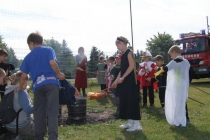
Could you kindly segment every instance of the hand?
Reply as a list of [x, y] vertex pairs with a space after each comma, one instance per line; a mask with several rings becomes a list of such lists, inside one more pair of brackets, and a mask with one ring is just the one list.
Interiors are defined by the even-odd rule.
[[145, 80], [149, 82], [151, 82], [151, 78], [146, 78]]
[[10, 77], [5, 77], [3, 80], [4, 84], [10, 85], [11, 84]]
[[156, 72], [158, 70], [158, 66], [157, 65], [154, 69]]
[[77, 66], [76, 70], [83, 71], [84, 71], [82, 68], [78, 67]]
[[151, 72], [147, 69], [144, 71], [147, 73]]
[[124, 78], [122, 77], [118, 79], [118, 83], [122, 83], [124, 80]]
[[58, 75], [57, 75], [59, 80], [64, 80], [65, 79], [65, 75], [64, 74], [60, 72]]
[[111, 88], [116, 88], [117, 86], [117, 82], [114, 82], [111, 86]]
[[141, 72], [145, 72], [145, 69], [141, 69]]

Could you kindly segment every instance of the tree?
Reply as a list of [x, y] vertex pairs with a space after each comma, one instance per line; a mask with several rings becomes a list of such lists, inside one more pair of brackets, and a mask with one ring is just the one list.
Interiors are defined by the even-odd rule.
[[61, 44], [57, 41], [52, 38], [53, 39], [49, 39], [45, 40], [44, 41], [43, 45], [45, 46], [49, 46], [53, 48], [55, 52], [57, 60], [58, 65], [60, 70], [67, 76], [65, 77], [74, 77], [75, 73], [76, 63], [74, 57], [70, 48], [68, 48], [67, 43], [64, 39], [62, 42], [62, 44]]
[[6, 60], [6, 63], [10, 63], [14, 65], [16, 68], [21, 66], [19, 65], [22, 63], [19, 63], [23, 61], [19, 60], [18, 60], [13, 49], [8, 47], [7, 45], [3, 40], [2, 36], [0, 36], [0, 48], [2, 48], [6, 50], [8, 54], [8, 56]]
[[158, 31], [158, 36], [154, 35], [154, 38], [149, 38], [151, 39], [146, 41], [148, 42], [145, 44], [149, 47], [147, 47], [148, 51], [150, 51], [151, 52], [153, 56], [159, 54], [163, 55], [167, 54], [168, 51], [170, 47], [174, 44], [174, 40], [170, 34], [166, 34], [165, 32], [162, 34], [161, 35]]
[[[96, 67], [98, 63], [98, 58], [100, 55], [104, 55], [103, 52], [103, 51], [98, 50], [98, 48], [94, 46], [93, 46], [91, 50], [90, 59], [88, 62], [88, 71], [92, 72], [96, 72]], [[91, 77], [95, 77], [97, 75], [91, 75]]]

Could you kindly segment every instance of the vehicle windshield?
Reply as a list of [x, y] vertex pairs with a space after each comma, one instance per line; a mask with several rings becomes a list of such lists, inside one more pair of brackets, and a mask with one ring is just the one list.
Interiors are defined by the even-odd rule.
[[192, 39], [184, 40], [180, 40], [175, 42], [176, 45], [179, 45], [182, 50], [182, 53], [185, 54], [196, 53], [200, 52], [205, 51], [205, 38], [194, 38]]

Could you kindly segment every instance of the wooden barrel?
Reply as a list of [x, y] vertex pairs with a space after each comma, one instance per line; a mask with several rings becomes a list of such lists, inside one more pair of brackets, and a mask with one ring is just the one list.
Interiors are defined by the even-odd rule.
[[78, 97], [77, 99], [76, 97], [76, 104], [72, 105], [69, 105], [68, 108], [68, 119], [76, 121], [85, 121], [86, 119], [86, 98], [82, 97]]

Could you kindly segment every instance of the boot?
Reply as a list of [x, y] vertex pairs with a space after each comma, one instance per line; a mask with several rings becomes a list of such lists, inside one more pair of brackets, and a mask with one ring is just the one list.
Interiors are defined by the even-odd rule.
[[85, 92], [85, 88], [82, 88], [83, 96], [83, 97], [87, 97], [87, 94]]
[[87, 94], [85, 93], [83, 93], [83, 97], [87, 97]]

